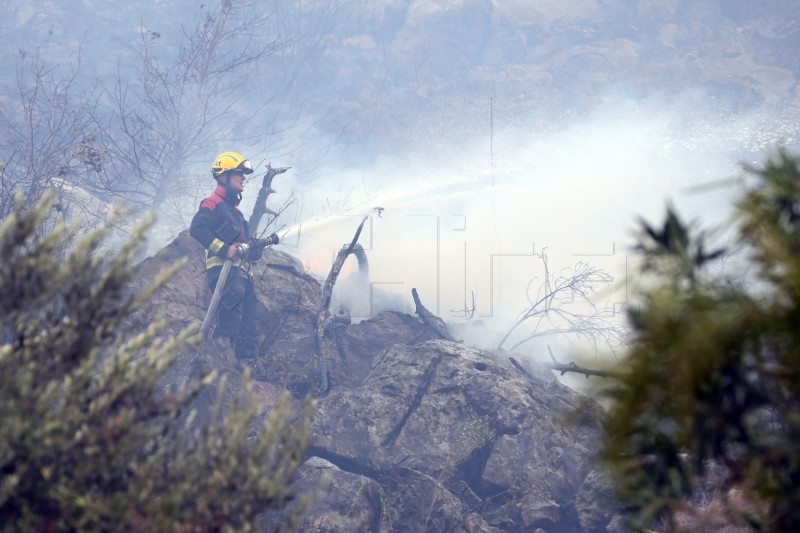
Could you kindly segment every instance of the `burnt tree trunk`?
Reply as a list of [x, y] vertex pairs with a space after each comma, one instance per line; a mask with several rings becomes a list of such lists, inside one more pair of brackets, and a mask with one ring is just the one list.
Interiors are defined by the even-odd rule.
[[315, 331], [316, 335], [317, 351], [320, 358], [321, 374], [321, 389], [323, 393], [327, 391], [329, 387], [326, 360], [326, 355], [324, 339], [325, 330], [330, 320], [329, 308], [332, 295], [332, 291], [337, 279], [346, 259], [356, 248], [358, 240], [369, 215], [366, 215], [360, 223], [350, 244], [344, 247], [338, 252], [322, 290], [322, 297], [319, 310], [317, 316], [317, 321]]
[[259, 190], [252, 214], [248, 222], [251, 234], [250, 237], [256, 237], [258, 234], [258, 227], [262, 218], [266, 213], [276, 218], [278, 214], [267, 207], [266, 203], [270, 194], [276, 192], [272, 187], [272, 181], [276, 175], [286, 172], [290, 167], [281, 167], [273, 168], [268, 164], [266, 173], [263, 178], [261, 187]]

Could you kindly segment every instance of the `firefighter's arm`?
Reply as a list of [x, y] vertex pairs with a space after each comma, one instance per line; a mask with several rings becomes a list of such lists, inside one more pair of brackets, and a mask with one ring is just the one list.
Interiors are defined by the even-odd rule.
[[216, 255], [228, 258], [235, 258], [238, 253], [238, 248], [227, 243], [218, 237], [213, 229], [215, 218], [213, 213], [209, 208], [201, 207], [193, 218], [190, 227], [190, 234], [208, 250], [210, 256]]

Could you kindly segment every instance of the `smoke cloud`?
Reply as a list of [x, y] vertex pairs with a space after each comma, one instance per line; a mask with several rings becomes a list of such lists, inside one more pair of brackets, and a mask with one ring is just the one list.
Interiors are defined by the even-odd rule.
[[[366, 314], [361, 304], [359, 313], [369, 315], [388, 306], [411, 313], [410, 288], [417, 288], [427, 308], [452, 323], [479, 320], [500, 332], [508, 328], [527, 305], [526, 292], [543, 280], [542, 251], [546, 253], [551, 272], [573, 267], [578, 261], [594, 264], [612, 274], [617, 282], [598, 289], [597, 304], [624, 309], [627, 302], [625, 280], [636, 260], [631, 254], [632, 234], [639, 218], [658, 224], [669, 202], [685, 217], [717, 232], [718, 244], [726, 244], [733, 200], [743, 191], [742, 163], [760, 165], [776, 145], [796, 146], [797, 123], [759, 110], [737, 115], [698, 107], [696, 94], [689, 99], [649, 100], [610, 96], [581, 119], [545, 130], [490, 124], [470, 141], [441, 150], [442, 140], [436, 138], [437, 153], [416, 152], [385, 157], [369, 168], [340, 166], [333, 160], [311, 186], [286, 182], [303, 197], [284, 248], [299, 258], [311, 271], [324, 279], [338, 249], [349, 241], [364, 215], [370, 217], [360, 240], [368, 254], [371, 292]], [[357, 270], [354, 259], [342, 276]], [[383, 207], [380, 217], [373, 209]]]

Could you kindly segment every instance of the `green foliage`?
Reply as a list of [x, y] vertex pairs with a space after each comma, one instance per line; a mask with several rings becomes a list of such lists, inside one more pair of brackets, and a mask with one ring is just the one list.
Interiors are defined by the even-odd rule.
[[611, 393], [613, 403], [606, 423], [607, 437], [602, 454], [616, 479], [619, 497], [627, 507], [635, 527], [644, 528], [661, 521], [670, 529], [678, 529], [677, 515], [688, 510], [691, 495], [711, 480], [716, 488], [740, 488], [750, 505], [725, 507], [728, 521], [762, 531], [800, 531], [800, 253], [800, 165], [797, 159], [782, 151], [761, 170], [751, 169], [756, 181], [736, 206], [740, 242], [756, 269], [755, 279], [724, 279], [707, 271], [720, 252], [705, 253], [701, 239], [670, 210], [662, 231], [645, 226], [640, 239], [645, 268], [653, 278], [641, 295], [641, 309], [630, 318], [636, 334], [630, 352], [620, 368], [623, 372]]
[[[159, 320], [140, 332], [129, 319], [180, 265], [174, 265], [147, 288], [136, 293], [128, 288], [135, 275], [136, 235], [110, 258], [98, 252], [112, 226], [79, 237], [73, 247], [66, 247], [74, 230], [62, 224], [38, 239], [33, 236], [51, 208], [47, 198], [32, 211], [23, 213], [22, 202], [0, 225], [0, 248], [4, 255], [0, 269], [0, 531], [251, 531], [259, 514], [284, 508], [295, 496], [293, 477], [305, 451], [311, 405], [306, 404], [299, 423], [289, 423], [294, 416], [288, 397], [267, 417], [253, 401], [246, 375], [238, 400], [224, 407], [220, 401], [208, 424], [200, 425], [190, 407], [193, 400], [217, 379], [213, 374], [189, 382], [182, 390], [165, 393], [158, 383], [180, 352], [188, 350], [198, 341], [196, 324], [169, 338], [164, 334], [165, 321]], [[291, 524], [302, 506], [286, 518]]]

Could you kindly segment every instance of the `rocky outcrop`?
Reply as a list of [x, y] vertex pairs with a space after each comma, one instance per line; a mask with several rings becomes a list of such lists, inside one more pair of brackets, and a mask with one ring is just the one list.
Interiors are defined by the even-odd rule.
[[[330, 389], [319, 390], [320, 364], [313, 337], [321, 290], [319, 282], [305, 273], [298, 261], [283, 253], [269, 249], [254, 271], [258, 297], [257, 322], [263, 341], [259, 379], [254, 394], [267, 406], [274, 405], [286, 390], [299, 400], [308, 393], [316, 397], [312, 442], [300, 474], [301, 484], [311, 493], [321, 487], [306, 519], [309, 531], [449, 531], [488, 532], [531, 531], [562, 532], [603, 531], [610, 517], [591, 511], [591, 499], [582, 488], [591, 477], [600, 429], [601, 407], [563, 385], [548, 370], [531, 361], [521, 362], [502, 351], [479, 350], [458, 342], [437, 338], [437, 333], [417, 317], [387, 311], [353, 325], [346, 320], [334, 321], [325, 336]], [[166, 315], [174, 328], [202, 319], [211, 295], [204, 278], [202, 250], [188, 235], [183, 234], [142, 266], [142, 279], [154, 276], [165, 264], [183, 258], [186, 262], [164, 290], [158, 293], [146, 319]], [[242, 371], [225, 340], [212, 340], [181, 356], [166, 385], [175, 387], [189, 374], [213, 368], [227, 377], [231, 396]]]
[[315, 437], [311, 452], [344, 470], [381, 482], [390, 508], [385, 519], [401, 525], [403, 531], [457, 531], [463, 516], [471, 516], [476, 531], [527, 531], [542, 527], [549, 531], [578, 531], [574, 498], [591, 468], [599, 427], [597, 405], [553, 380], [548, 384], [535, 383], [501, 354], [474, 349], [450, 341], [436, 340], [413, 344], [395, 344], [378, 357], [362, 386], [355, 388], [336, 387], [319, 400], [313, 425]]

